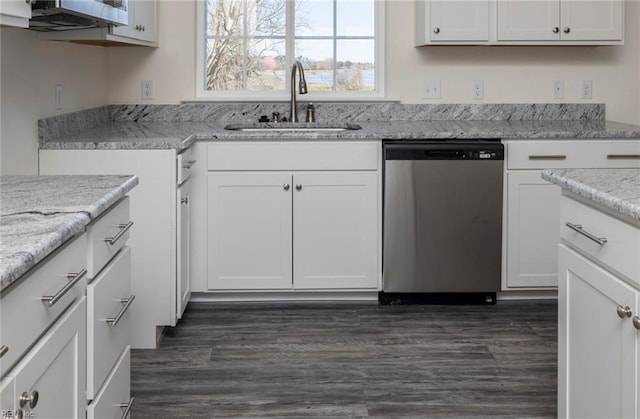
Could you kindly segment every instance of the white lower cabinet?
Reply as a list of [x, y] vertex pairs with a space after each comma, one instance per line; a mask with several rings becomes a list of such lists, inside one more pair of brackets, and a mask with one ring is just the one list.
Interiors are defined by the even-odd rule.
[[634, 327], [630, 318], [623, 314], [623, 319], [618, 314], [618, 310], [629, 310], [632, 315], [638, 313], [638, 292], [599, 266], [565, 246], [561, 244], [559, 267], [562, 276], [559, 291], [559, 383], [558, 416], [569, 418], [636, 418], [637, 388], [636, 384], [638, 347], [638, 331]]
[[[577, 199], [563, 195], [560, 199], [560, 214], [559, 277], [558, 300], [559, 304], [558, 345], [558, 418], [637, 418], [640, 413], [639, 377], [640, 329], [640, 223], [615, 217], [586, 205]], [[582, 226], [576, 230], [566, 224]]]
[[46, 334], [38, 340], [36, 344], [15, 367], [0, 385], [2, 400], [3, 417], [18, 417], [19, 413], [26, 417], [58, 419], [84, 419], [86, 412], [85, 390], [86, 318], [86, 298], [82, 297], [70, 310], [66, 312]]
[[126, 419], [134, 401], [134, 398], [130, 397], [130, 347], [127, 346], [125, 350], [121, 355], [111, 373], [107, 378], [105, 384], [94, 400], [87, 408], [87, 419]]
[[[274, 142], [213, 143], [207, 146], [208, 159], [206, 183], [206, 201], [194, 207], [195, 214], [206, 216], [207, 233], [205, 239], [194, 229], [194, 243], [206, 243], [206, 289], [201, 291], [309, 291], [375, 291], [379, 288], [381, 203], [379, 167], [381, 163], [381, 146], [379, 142]], [[197, 251], [195, 255], [196, 267], [200, 256]]]
[[548, 288], [557, 286], [557, 255], [559, 203], [560, 191], [558, 187], [542, 179], [540, 170], [514, 171], [507, 173], [507, 208], [506, 216], [507, 222], [506, 237], [507, 271], [507, 287], [512, 288]]
[[376, 258], [377, 252], [377, 173], [352, 172], [303, 172], [299, 173], [257, 172], [209, 172], [208, 179], [209, 290], [339, 289], [375, 289], [378, 283]]
[[503, 257], [505, 261], [505, 273], [502, 283], [502, 291], [525, 290], [554, 290], [557, 286], [557, 253], [560, 192], [559, 187], [541, 179], [541, 170], [549, 168], [629, 168], [640, 167], [640, 140], [506, 140], [506, 167], [504, 197], [505, 241]]

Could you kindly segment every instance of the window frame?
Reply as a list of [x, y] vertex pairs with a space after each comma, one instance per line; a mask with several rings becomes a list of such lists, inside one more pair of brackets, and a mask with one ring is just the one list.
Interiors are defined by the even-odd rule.
[[[291, 11], [293, 0], [287, 0], [287, 24], [285, 42], [287, 50], [287, 56], [288, 66], [285, 72], [286, 76], [285, 85], [287, 90], [281, 91], [255, 91], [239, 90], [217, 91], [205, 89], [206, 31], [205, 0], [197, 0], [196, 23], [196, 64], [195, 97], [202, 100], [215, 101], [288, 101], [290, 97], [290, 70], [294, 60], [292, 53], [295, 42], [294, 30], [295, 18]], [[305, 101], [355, 101], [378, 100], [385, 98], [385, 79], [384, 68], [385, 48], [384, 44], [385, 36], [385, 0], [374, 0], [374, 33], [375, 49], [374, 53], [375, 63], [375, 89], [368, 91], [346, 91], [310, 92], [300, 97]]]

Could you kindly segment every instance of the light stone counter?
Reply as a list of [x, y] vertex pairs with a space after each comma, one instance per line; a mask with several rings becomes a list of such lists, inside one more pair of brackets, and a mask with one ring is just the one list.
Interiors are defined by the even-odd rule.
[[546, 170], [542, 172], [542, 178], [551, 182], [586, 199], [608, 208], [634, 220], [640, 221], [640, 169], [568, 169], [564, 170]]
[[604, 120], [604, 105], [550, 104], [464, 105], [408, 105], [384, 103], [316, 104], [316, 111], [320, 125], [342, 124], [346, 122], [361, 125], [361, 130], [321, 132], [296, 131], [282, 132], [244, 132], [223, 129], [228, 124], [255, 124], [260, 115], [271, 115], [272, 111], [287, 112], [281, 104], [208, 104], [187, 104], [178, 105], [113, 105], [39, 120], [39, 135], [40, 149], [174, 149], [181, 150], [190, 146], [194, 141], [299, 140], [387, 140], [394, 141], [420, 139], [471, 139], [490, 138], [515, 139], [640, 139], [640, 126], [612, 122]]
[[70, 238], [83, 231], [88, 224], [119, 200], [138, 184], [138, 177], [130, 175], [112, 176], [0, 176], [0, 289], [3, 290]]

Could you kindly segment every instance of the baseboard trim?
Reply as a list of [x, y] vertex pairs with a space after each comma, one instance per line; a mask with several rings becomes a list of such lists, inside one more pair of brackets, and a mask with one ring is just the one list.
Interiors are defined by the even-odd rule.
[[299, 302], [320, 301], [324, 302], [357, 301], [369, 301], [378, 303], [378, 291], [337, 291], [335, 292], [221, 292], [199, 293], [192, 293], [190, 302], [295, 302]]

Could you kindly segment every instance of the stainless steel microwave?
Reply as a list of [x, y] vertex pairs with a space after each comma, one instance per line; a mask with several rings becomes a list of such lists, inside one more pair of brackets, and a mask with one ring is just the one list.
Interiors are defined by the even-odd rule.
[[31, 0], [32, 6], [32, 17], [30, 21], [30, 29], [45, 31], [52, 31], [106, 26], [109, 24], [118, 25], [128, 25], [128, 0]]

